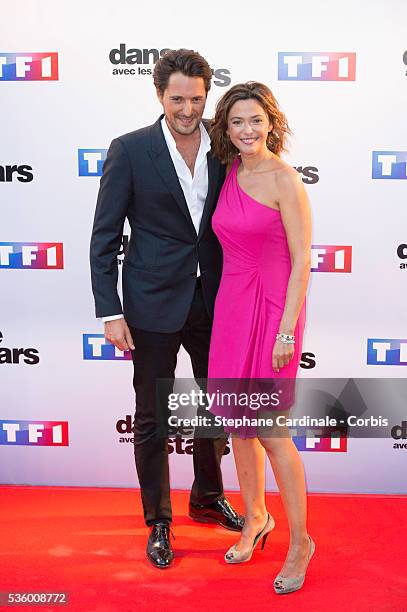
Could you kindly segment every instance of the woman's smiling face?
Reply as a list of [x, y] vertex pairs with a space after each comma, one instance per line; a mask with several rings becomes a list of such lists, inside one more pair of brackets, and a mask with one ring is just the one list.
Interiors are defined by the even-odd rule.
[[268, 135], [272, 128], [267, 114], [259, 102], [254, 99], [247, 99], [245, 100], [240, 100], [231, 107], [228, 117], [228, 125], [227, 132], [233, 145], [244, 155], [254, 155], [265, 149]]

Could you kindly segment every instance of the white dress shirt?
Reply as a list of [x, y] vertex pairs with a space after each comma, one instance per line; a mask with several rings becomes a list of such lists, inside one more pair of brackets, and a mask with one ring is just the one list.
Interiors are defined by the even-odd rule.
[[[177, 148], [175, 140], [168, 127], [165, 117], [161, 119], [161, 125], [166, 143], [180, 183], [181, 187], [183, 191], [190, 215], [197, 234], [198, 235], [201, 220], [208, 189], [208, 178], [207, 155], [211, 148], [210, 138], [205, 128], [201, 122], [199, 125], [201, 136], [200, 145], [195, 163], [193, 177], [183, 158]], [[102, 317], [103, 322], [124, 318], [122, 314]], [[197, 276], [201, 275], [198, 262], [197, 272]]]

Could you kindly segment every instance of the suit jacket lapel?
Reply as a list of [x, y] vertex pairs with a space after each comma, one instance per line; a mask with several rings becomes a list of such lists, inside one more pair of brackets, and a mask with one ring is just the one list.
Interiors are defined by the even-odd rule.
[[185, 197], [167, 146], [162, 132], [161, 123], [162, 115], [155, 124], [151, 127], [151, 149], [150, 153], [151, 159], [170, 192], [174, 197], [180, 209], [189, 222], [192, 230], [196, 237], [196, 231], [192, 221]]
[[217, 185], [219, 172], [219, 163], [213, 156], [212, 152], [210, 150], [207, 155], [208, 177], [208, 190], [198, 234], [198, 241], [205, 230], [214, 205], [216, 185]]

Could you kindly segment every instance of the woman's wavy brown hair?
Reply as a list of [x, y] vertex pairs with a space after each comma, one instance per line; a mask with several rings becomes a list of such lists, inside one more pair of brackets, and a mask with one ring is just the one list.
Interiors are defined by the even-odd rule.
[[286, 144], [287, 136], [292, 133], [288, 126], [287, 119], [280, 109], [278, 104], [270, 89], [265, 85], [261, 83], [253, 81], [235, 85], [220, 98], [216, 105], [215, 116], [211, 123], [210, 130], [210, 134], [212, 141], [212, 150], [222, 163], [231, 164], [239, 152], [237, 148], [233, 145], [229, 137], [226, 132], [228, 127], [228, 116], [233, 105], [237, 102], [243, 100], [254, 99], [261, 105], [269, 119], [273, 127], [267, 138], [267, 148], [277, 155], [286, 149]]

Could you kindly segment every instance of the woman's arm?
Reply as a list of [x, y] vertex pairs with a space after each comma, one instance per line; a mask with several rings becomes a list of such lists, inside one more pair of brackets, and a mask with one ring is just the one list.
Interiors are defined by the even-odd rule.
[[[299, 173], [291, 170], [280, 172], [277, 180], [278, 198], [282, 220], [286, 233], [292, 267], [287, 288], [285, 305], [278, 332], [293, 335], [297, 321], [306, 293], [310, 274], [311, 254], [311, 215], [309, 201]], [[280, 368], [287, 364], [293, 356], [294, 350], [293, 345], [282, 343], [279, 341], [275, 343], [275, 356], [273, 350], [273, 367]]]

